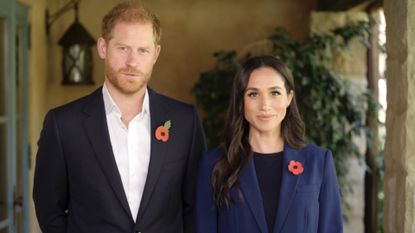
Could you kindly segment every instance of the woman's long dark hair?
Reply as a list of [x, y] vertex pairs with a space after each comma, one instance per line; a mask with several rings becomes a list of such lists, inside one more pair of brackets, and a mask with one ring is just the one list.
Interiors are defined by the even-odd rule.
[[223, 153], [215, 165], [212, 172], [212, 183], [215, 203], [218, 208], [229, 207], [231, 201], [230, 192], [231, 188], [238, 185], [238, 179], [242, 170], [243, 170], [252, 156], [252, 150], [248, 140], [249, 128], [249, 124], [244, 117], [244, 95], [251, 73], [255, 70], [262, 67], [270, 67], [279, 73], [284, 80], [286, 90], [287, 94], [293, 91], [293, 98], [287, 110], [286, 115], [281, 124], [281, 134], [284, 142], [293, 148], [301, 148], [304, 144], [305, 127], [300, 115], [298, 109], [295, 99], [293, 76], [287, 66], [280, 60], [271, 56], [259, 56], [248, 59], [237, 72], [234, 78], [229, 104], [227, 117], [223, 131], [224, 141], [221, 146]]

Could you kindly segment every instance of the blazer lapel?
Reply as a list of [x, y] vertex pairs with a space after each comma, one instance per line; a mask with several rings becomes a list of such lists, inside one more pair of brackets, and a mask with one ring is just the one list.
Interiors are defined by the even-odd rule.
[[241, 172], [239, 179], [240, 186], [245, 198], [244, 201], [246, 201], [253, 214], [258, 225], [262, 233], [267, 233], [267, 227], [264, 210], [262, 196], [260, 191], [256, 173], [253, 158], [248, 163], [246, 168]]
[[298, 183], [301, 178], [301, 174], [297, 175], [292, 174], [288, 169], [288, 165], [291, 160], [299, 161], [303, 165], [304, 169], [308, 169], [305, 166], [305, 158], [296, 150], [292, 148], [287, 145], [285, 145], [283, 157], [283, 166], [281, 187], [279, 205], [278, 204], [277, 216], [275, 221], [275, 225], [273, 233], [277, 233], [281, 232], [284, 223], [290, 208], [295, 192]]
[[158, 141], [155, 137], [155, 132], [158, 126], [162, 125], [168, 120], [167, 117], [168, 106], [165, 106], [164, 102], [160, 98], [158, 94], [153, 91], [150, 88], [148, 89], [149, 95], [150, 115], [151, 119], [151, 149], [150, 160], [146, 182], [143, 194], [138, 213], [137, 221], [142, 217], [149, 202], [151, 198], [154, 189], [161, 173], [163, 167], [166, 150], [166, 146], [167, 142]]
[[102, 93], [102, 88], [100, 88], [90, 95], [89, 102], [85, 103], [84, 111], [88, 116], [84, 122], [84, 126], [97, 159], [118, 200], [121, 204], [128, 215], [132, 218], [132, 217], [119, 172], [116, 163], [113, 153], [106, 120], [106, 116]]

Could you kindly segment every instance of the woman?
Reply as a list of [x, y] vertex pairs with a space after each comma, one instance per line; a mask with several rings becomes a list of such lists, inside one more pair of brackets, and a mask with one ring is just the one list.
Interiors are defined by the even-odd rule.
[[342, 233], [342, 219], [340, 195], [331, 151], [312, 145], [306, 145], [303, 140], [305, 128], [298, 111], [295, 98], [293, 77], [286, 66], [279, 60], [269, 55], [248, 59], [235, 76], [231, 94], [228, 115], [225, 125], [224, 141], [221, 147], [205, 154], [201, 161], [198, 177], [196, 204], [196, 222], [195, 227], [197, 233], [260, 233]]

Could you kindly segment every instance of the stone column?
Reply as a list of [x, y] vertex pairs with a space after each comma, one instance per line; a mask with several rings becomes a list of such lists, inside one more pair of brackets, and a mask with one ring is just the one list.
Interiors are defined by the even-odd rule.
[[414, 58], [415, 54], [415, 0], [384, 0], [384, 7], [386, 20], [387, 52], [387, 69], [386, 73], [387, 85], [387, 100], [388, 106], [386, 118], [386, 128], [387, 132], [385, 150], [385, 162], [386, 170], [384, 183], [385, 187], [385, 192], [384, 225], [385, 233], [411, 233], [415, 232], [415, 101], [415, 62]]

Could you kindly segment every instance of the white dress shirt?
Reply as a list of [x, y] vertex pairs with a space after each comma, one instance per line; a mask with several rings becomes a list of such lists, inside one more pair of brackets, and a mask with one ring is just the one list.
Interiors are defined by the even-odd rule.
[[123, 186], [133, 218], [136, 219], [142, 196], [147, 176], [150, 158], [151, 146], [150, 117], [148, 91], [146, 90], [141, 112], [137, 115], [129, 122], [127, 128], [121, 119], [121, 112], [119, 108], [113, 100], [104, 82], [102, 90], [105, 108], [107, 123], [109, 131], [112, 148]]

